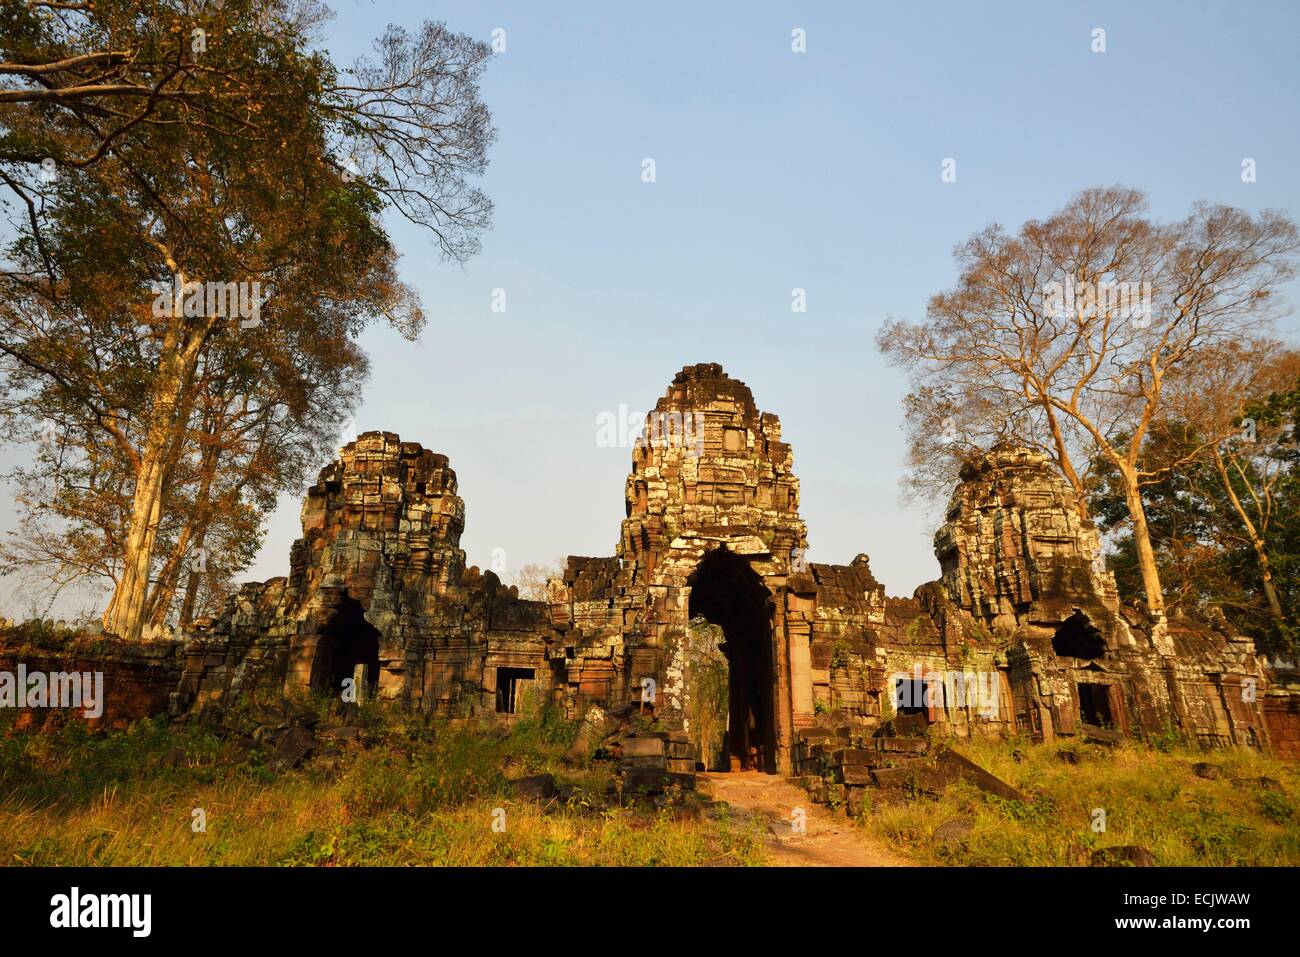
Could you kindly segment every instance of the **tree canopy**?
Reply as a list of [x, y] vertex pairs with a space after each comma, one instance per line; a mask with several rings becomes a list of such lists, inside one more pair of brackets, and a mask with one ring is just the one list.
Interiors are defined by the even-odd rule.
[[311, 0], [238, 0], [201, 6], [176, 0], [27, 3], [4, 0], [0, 66], [0, 178], [11, 234], [0, 273], [0, 412], [10, 440], [39, 440], [34, 466], [17, 471], [24, 532], [7, 550], [8, 567], [47, 567], [60, 584], [90, 575], [112, 588], [103, 624], [125, 638], [192, 611], [201, 591], [215, 596], [256, 551], [263, 518], [281, 491], [300, 487], [354, 405], [368, 366], [356, 338], [373, 321], [385, 321], [412, 340], [425, 324], [419, 298], [398, 278], [398, 255], [381, 220], [389, 210], [425, 228], [444, 259], [463, 260], [476, 252], [492, 206], [472, 180], [484, 171], [494, 132], [477, 84], [491, 53], [487, 45], [430, 21], [413, 34], [392, 25], [375, 42], [375, 54], [341, 70], [313, 40], [329, 9]]

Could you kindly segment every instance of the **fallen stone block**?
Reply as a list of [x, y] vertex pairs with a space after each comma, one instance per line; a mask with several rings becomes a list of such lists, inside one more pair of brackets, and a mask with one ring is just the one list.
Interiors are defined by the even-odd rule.
[[1125, 739], [1122, 733], [1115, 730], [1102, 728], [1094, 725], [1084, 723], [1080, 725], [1084, 742], [1114, 747], [1120, 745]]
[[912, 769], [903, 767], [895, 768], [873, 768], [869, 770], [869, 776], [872, 782], [879, 788], [901, 788], [906, 786], [912, 775]]
[[250, 711], [249, 718], [259, 726], [270, 729], [281, 728], [287, 728], [289, 724], [289, 717], [282, 710], [269, 706], [259, 706]]
[[599, 745], [615, 733], [624, 725], [615, 715], [595, 706], [588, 708], [587, 714], [580, 726], [573, 743], [564, 756], [567, 763], [583, 763]]
[[873, 767], [882, 765], [885, 759], [879, 750], [868, 748], [859, 748], [855, 749], [846, 749], [843, 753], [841, 762], [845, 765]]
[[555, 797], [558, 792], [554, 777], [550, 774], [537, 774], [516, 779], [510, 782], [510, 788], [512, 795], [516, 798], [524, 800], [545, 801]]
[[928, 751], [929, 745], [924, 739], [918, 738], [890, 737], [879, 737], [874, 739], [876, 750], [892, 753], [924, 754]]
[[688, 741], [674, 741], [668, 741], [667, 748], [667, 754], [670, 759], [692, 759], [693, 755], [693, 745]]
[[873, 783], [871, 773], [872, 769], [866, 766], [852, 765], [845, 765], [842, 769], [842, 781], [847, 785], [868, 785]]
[[618, 768], [623, 771], [635, 769], [667, 771], [669, 762], [661, 755], [649, 755], [647, 756], [625, 756], [618, 762]]
[[938, 755], [938, 767], [952, 779], [957, 778], [968, 781], [986, 792], [1004, 799], [1030, 803], [1030, 799], [1021, 792], [1002, 781], [976, 764], [950, 748], [946, 748]]
[[277, 744], [274, 755], [269, 765], [273, 771], [278, 772], [298, 767], [316, 747], [316, 740], [310, 731], [302, 727], [293, 727], [284, 732]]
[[656, 737], [626, 737], [621, 740], [622, 753], [625, 758], [633, 758], [654, 756], [661, 757], [665, 755], [665, 741]]
[[925, 765], [916, 768], [916, 774], [914, 785], [917, 791], [932, 796], [940, 796], [952, 782], [950, 774], [941, 768]]

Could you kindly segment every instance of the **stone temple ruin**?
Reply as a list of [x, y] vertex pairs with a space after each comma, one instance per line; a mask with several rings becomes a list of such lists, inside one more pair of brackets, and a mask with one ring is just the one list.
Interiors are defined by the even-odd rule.
[[389, 433], [368, 432], [346, 446], [307, 494], [289, 576], [243, 587], [218, 618], [200, 621], [178, 646], [178, 678], [168, 702], [173, 712], [209, 709], [258, 687], [331, 692], [352, 677], [362, 692], [446, 716], [515, 712], [546, 701], [573, 716], [648, 709], [669, 729], [670, 769], [746, 767], [796, 774], [810, 742], [837, 726], [867, 731], [905, 721], [961, 736], [1023, 733], [1044, 741], [1094, 727], [1138, 738], [1177, 729], [1209, 746], [1247, 746], [1300, 758], [1300, 696], [1257, 657], [1252, 642], [1217, 624], [1173, 619], [1166, 638], [1154, 642], [1145, 616], [1121, 604], [1113, 578], [1101, 565], [1098, 533], [1080, 518], [1072, 492], [1040, 454], [1020, 448], [997, 449], [964, 470], [934, 544], [942, 575], [907, 598], [888, 598], [861, 554], [846, 566], [804, 562], [808, 533], [799, 513], [799, 483], [776, 415], [759, 411], [748, 387], [712, 363], [680, 371], [648, 419], [702, 425], [692, 442], [670, 429], [651, 429], [633, 451], [620, 536], [612, 557], [571, 557], [543, 601], [522, 600], [493, 573], [467, 566], [459, 542], [466, 514], [448, 459]]
[[218, 710], [253, 691], [340, 693], [341, 687], [447, 717], [517, 715], [546, 705], [582, 719], [598, 741], [628, 727], [632, 711], [652, 712], [661, 731], [621, 738], [622, 768], [654, 774], [749, 768], [798, 776], [816, 800], [829, 786], [852, 802], [862, 786], [921, 775], [982, 775], [949, 750], [924, 767], [908, 768], [937, 736], [1022, 735], [1038, 740], [1144, 738], [1176, 732], [1210, 747], [1242, 746], [1300, 759], [1300, 678], [1292, 665], [1268, 662], [1224, 623], [1174, 618], [1162, 635], [1137, 608], [1124, 605], [1101, 561], [1099, 535], [1080, 515], [1072, 492], [1041, 454], [1001, 447], [965, 467], [934, 542], [941, 575], [908, 598], [888, 598], [863, 554], [845, 566], [808, 563], [793, 458], [776, 415], [759, 411], [748, 387], [711, 364], [683, 368], [650, 414], [627, 479], [625, 516], [612, 557], [571, 557], [542, 602], [523, 600], [492, 573], [467, 566], [460, 544], [466, 512], [448, 459], [387, 432], [368, 432], [346, 446], [308, 491], [287, 578], [243, 585], [215, 618], [202, 619], [175, 639], [132, 644], [105, 637], [42, 661], [39, 650], [0, 648], [0, 667], [67, 669], [104, 672], [107, 724], [155, 713], [196, 714]]

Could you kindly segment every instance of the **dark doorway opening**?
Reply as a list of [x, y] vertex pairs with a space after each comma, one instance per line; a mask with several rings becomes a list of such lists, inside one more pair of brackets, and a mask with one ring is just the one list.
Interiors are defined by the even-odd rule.
[[732, 769], [740, 768], [776, 772], [775, 676], [769, 591], [747, 561], [722, 547], [705, 556], [690, 579], [689, 618], [700, 616], [723, 629], [724, 640], [719, 647], [728, 661], [727, 749]]
[[1114, 723], [1110, 702], [1109, 685], [1088, 683], [1078, 684], [1080, 715], [1082, 722], [1099, 727], [1112, 727]]
[[1101, 633], [1081, 611], [1076, 611], [1058, 627], [1052, 639], [1053, 650], [1057, 656], [1091, 660], [1101, 657], [1106, 651], [1104, 638]]
[[356, 687], [358, 701], [370, 697], [377, 688], [379, 673], [379, 631], [365, 619], [363, 607], [356, 600], [344, 595], [321, 630], [317, 644], [313, 670], [312, 688], [334, 695], [340, 695], [347, 679], [361, 678]]
[[930, 711], [927, 705], [927, 685], [925, 679], [903, 678], [895, 678], [894, 703], [896, 713], [901, 716], [907, 716], [918, 715], [924, 718], [928, 724]]
[[499, 668], [497, 669], [496, 684], [496, 712], [504, 714], [515, 714], [518, 708], [520, 687], [521, 682], [532, 681], [534, 677], [534, 669], [516, 668]]

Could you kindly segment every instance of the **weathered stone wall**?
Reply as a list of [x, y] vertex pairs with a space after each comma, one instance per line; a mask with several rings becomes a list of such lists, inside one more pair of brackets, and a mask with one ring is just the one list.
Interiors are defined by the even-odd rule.
[[93, 686], [93, 673], [103, 673], [102, 712], [96, 717], [89, 717], [86, 712], [93, 709], [34, 708], [18, 707], [18, 727], [40, 727], [51, 721], [85, 720], [93, 726], [119, 728], [141, 718], [166, 712], [182, 670], [181, 643], [173, 641], [130, 643], [112, 637], [82, 638], [63, 650], [28, 647], [16, 642], [0, 649], [0, 670], [16, 677], [21, 664], [28, 675], [77, 672], [90, 677]]
[[187, 646], [187, 666], [179, 688], [180, 707], [207, 706], [238, 692], [266, 685], [337, 692], [322, 673], [323, 643], [335, 640], [330, 625], [348, 604], [353, 602], [376, 633], [378, 675], [371, 675], [377, 695], [448, 716], [494, 709], [499, 668], [533, 669], [535, 685], [546, 694], [553, 685], [547, 645], [552, 633], [544, 603], [522, 601], [493, 574], [467, 567], [459, 542], [466, 521], [455, 474], [445, 458], [389, 433], [367, 433], [348, 445], [309, 490], [302, 510], [303, 536], [291, 549], [289, 577], [242, 588], [217, 619], [197, 623]]
[[1103, 721], [1128, 734], [1147, 735], [1178, 729], [1209, 746], [1262, 746], [1267, 736], [1263, 714], [1253, 693], [1267, 682], [1251, 642], [1226, 627], [1176, 618], [1169, 625], [1167, 638], [1153, 639], [1145, 619], [1133, 609], [1121, 609], [1112, 575], [1103, 569], [1099, 538], [1093, 526], [1081, 519], [1073, 492], [1042, 455], [1022, 448], [997, 449], [965, 468], [935, 543], [943, 575], [936, 613], [963, 648], [1002, 648], [1004, 657], [995, 656], [1010, 688], [1012, 727], [1043, 738], [1076, 733], [1081, 724]]
[[1271, 749], [1277, 756], [1291, 760], [1300, 760], [1300, 676], [1292, 669], [1287, 669], [1262, 698], [1263, 710]]

